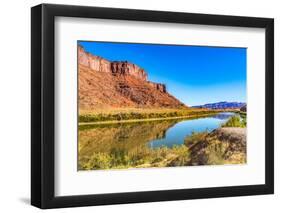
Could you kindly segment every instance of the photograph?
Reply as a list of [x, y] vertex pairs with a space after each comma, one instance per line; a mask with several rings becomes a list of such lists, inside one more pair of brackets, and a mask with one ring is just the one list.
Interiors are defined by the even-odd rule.
[[[52, 4], [44, 3], [31, 7], [31, 62], [29, 79], [31, 92], [30, 97], [31, 115], [31, 146], [26, 146], [31, 157], [30, 174], [30, 204], [42, 209], [125, 204], [187, 200], [274, 194], [274, 125], [276, 121], [274, 114], [274, 50], [274, 17], [261, 17], [251, 12], [241, 14], [229, 11], [224, 14], [208, 11], [209, 5], [200, 13], [188, 9], [180, 11], [170, 7], [153, 9], [151, 5], [146, 9], [121, 7]], [[21, 95], [7, 95], [18, 102]], [[250, 212], [254, 202], [247, 202]], [[254, 8], [250, 4], [244, 7]], [[19, 50], [28, 48], [15, 48]]]
[[104, 170], [190, 166], [209, 166], [239, 164], [247, 164], [247, 48], [240, 47], [196, 46], [167, 44], [131, 43], [92, 41], [78, 40], [77, 45], [78, 94], [78, 154], [77, 159], [78, 171], [93, 170]]

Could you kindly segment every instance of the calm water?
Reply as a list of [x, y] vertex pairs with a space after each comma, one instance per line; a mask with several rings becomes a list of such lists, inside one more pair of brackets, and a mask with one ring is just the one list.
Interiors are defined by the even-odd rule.
[[179, 145], [184, 143], [184, 139], [188, 136], [192, 134], [192, 132], [200, 132], [207, 131], [209, 132], [217, 128], [222, 124], [228, 120], [228, 118], [234, 115], [234, 113], [221, 113], [210, 117], [191, 120], [180, 121], [177, 123], [172, 127], [168, 129], [164, 138], [153, 140], [148, 143], [148, 147], [155, 148], [163, 146], [171, 147], [174, 145]]
[[152, 121], [128, 123], [106, 124], [98, 124], [86, 126], [79, 128], [79, 155], [83, 155], [87, 156], [97, 152], [109, 153], [113, 150], [122, 150], [128, 152], [146, 147], [155, 148], [163, 146], [171, 147], [174, 145], [179, 145], [184, 143], [185, 137], [191, 135], [192, 132], [212, 131], [212, 130], [217, 128], [229, 118], [234, 113], [221, 113], [214, 116], [189, 120], [172, 120]]

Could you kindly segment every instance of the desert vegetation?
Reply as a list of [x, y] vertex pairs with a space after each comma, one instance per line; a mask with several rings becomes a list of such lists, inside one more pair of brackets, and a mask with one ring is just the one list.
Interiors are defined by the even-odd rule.
[[199, 133], [195, 133], [191, 136], [186, 138], [185, 144], [188, 148], [189, 152], [190, 160], [187, 164], [192, 166], [199, 165], [214, 165], [237, 164], [242, 164], [246, 163], [246, 128], [228, 127], [224, 127], [215, 130], [209, 133], [205, 132]]
[[85, 170], [100, 169], [140, 168], [151, 167], [181, 166], [186, 165], [189, 159], [189, 153], [187, 148], [184, 144], [180, 146], [175, 146], [171, 148], [162, 147], [155, 149], [149, 149], [148, 147], [144, 147], [130, 152], [123, 149], [113, 149], [108, 153], [96, 153], [87, 158], [80, 159], [79, 164], [79, 169]]
[[213, 115], [219, 113], [221, 110], [194, 109], [182, 108], [184, 109], [168, 109], [162, 108], [156, 109], [131, 108], [127, 109], [109, 109], [105, 110], [87, 111], [83, 111], [79, 112], [79, 122], [82, 123], [94, 122], [117, 121], [139, 120], [154, 119], [158, 119], [181, 118], [195, 118]]

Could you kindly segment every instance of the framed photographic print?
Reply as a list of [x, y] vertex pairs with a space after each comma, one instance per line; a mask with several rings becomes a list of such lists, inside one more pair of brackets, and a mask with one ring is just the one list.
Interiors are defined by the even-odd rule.
[[245, 17], [154, 11], [42, 4], [31, 8], [32, 65], [31, 69], [32, 109], [31, 204], [41, 208], [51, 208], [175, 200], [265, 194], [273, 194], [274, 188], [274, 20], [269, 18]]

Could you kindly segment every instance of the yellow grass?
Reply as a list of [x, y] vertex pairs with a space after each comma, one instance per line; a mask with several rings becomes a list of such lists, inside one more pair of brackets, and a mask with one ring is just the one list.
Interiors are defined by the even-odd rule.
[[79, 110], [79, 124], [100, 123], [125, 122], [129, 122], [127, 121], [133, 122], [151, 120], [176, 119], [183, 118], [193, 118], [202, 117], [215, 114], [222, 111], [220, 110], [214, 110], [186, 108], [181, 109], [159, 108], [117, 108], [119, 109], [113, 108], [115, 109], [100, 109], [92, 111], [86, 110]]

